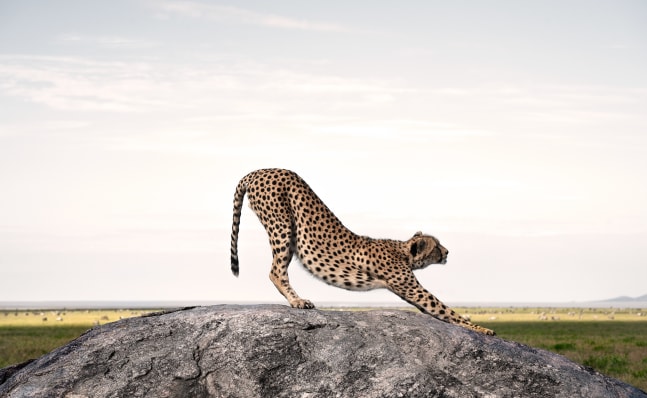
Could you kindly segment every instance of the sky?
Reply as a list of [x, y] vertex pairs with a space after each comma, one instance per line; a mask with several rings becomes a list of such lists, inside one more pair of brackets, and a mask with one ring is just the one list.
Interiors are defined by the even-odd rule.
[[[5, 0], [0, 5], [0, 301], [105, 301], [285, 302], [268, 278], [272, 258], [264, 230], [249, 207], [244, 206], [239, 243], [240, 277], [230, 274], [229, 253], [233, 195], [238, 180], [252, 170], [268, 167], [288, 168], [300, 174], [352, 232], [373, 237], [406, 240], [418, 230], [436, 236], [449, 251], [448, 263], [415, 272], [422, 285], [446, 302], [554, 302], [594, 300], [647, 294], [647, 3], [640, 1], [409, 1], [405, 2], [275, 1], [70, 1]], [[289, 274], [296, 292], [315, 303], [399, 301], [389, 291], [349, 292], [320, 283], [293, 261]]]

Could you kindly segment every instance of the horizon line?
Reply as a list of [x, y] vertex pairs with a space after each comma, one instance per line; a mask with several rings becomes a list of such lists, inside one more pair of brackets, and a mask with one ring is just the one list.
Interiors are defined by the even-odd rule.
[[[78, 310], [93, 309], [166, 309], [198, 306], [233, 305], [249, 306], [254, 305], [289, 305], [281, 301], [237, 301], [215, 300], [85, 300], [35, 300], [31, 301], [19, 300], [17, 301], [0, 301], [0, 310], [7, 311], [17, 310], [56, 309]], [[606, 300], [539, 302], [529, 302], [517, 301], [505, 302], [483, 301], [449, 302], [448, 306], [455, 307], [533, 308], [565, 308], [569, 307], [580, 308], [640, 308], [647, 307], [647, 300], [641, 301], [632, 300], [620, 301], [613, 299]], [[416, 308], [405, 302], [399, 301], [364, 302], [358, 301], [323, 301], [316, 307], [321, 309], [334, 308]]]

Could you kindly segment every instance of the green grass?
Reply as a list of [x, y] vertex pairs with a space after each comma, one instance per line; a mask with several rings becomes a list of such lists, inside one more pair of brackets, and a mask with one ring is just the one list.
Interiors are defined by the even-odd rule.
[[109, 310], [30, 310], [15, 311], [0, 310], [0, 368], [23, 362], [29, 359], [37, 358], [56, 348], [66, 344], [76, 338], [95, 325], [103, 324], [123, 318], [138, 316], [151, 311]]
[[482, 326], [494, 329], [499, 337], [555, 352], [565, 356], [578, 363], [591, 367], [600, 372], [619, 379], [647, 391], [647, 321], [570, 321], [550, 322], [528, 321], [492, 321], [490, 322], [481, 322]]
[[89, 328], [86, 326], [73, 326], [57, 325], [55, 326], [4, 326], [0, 327], [0, 368], [25, 361], [26, 360], [39, 357], [58, 347], [63, 345], [76, 338]]

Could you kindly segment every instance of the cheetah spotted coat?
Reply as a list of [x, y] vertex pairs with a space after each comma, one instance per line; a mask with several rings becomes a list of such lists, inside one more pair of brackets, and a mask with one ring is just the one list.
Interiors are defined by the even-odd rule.
[[290, 284], [288, 276], [288, 265], [295, 254], [306, 269], [318, 278], [331, 285], [350, 290], [388, 289], [423, 312], [446, 322], [452, 323], [493, 336], [493, 331], [474, 324], [453, 311], [420, 285], [412, 271], [436, 263], [445, 263], [448, 252], [435, 237], [418, 232], [407, 241], [376, 239], [356, 235], [344, 226], [341, 222], [305, 182], [294, 172], [281, 169], [263, 169], [252, 172], [241, 179], [235, 191], [231, 245], [231, 269], [235, 276], [239, 273], [237, 246], [240, 220], [244, 196], [248, 196], [249, 204], [266, 230], [271, 244], [273, 258], [270, 279], [293, 308], [315, 308], [311, 302], [298, 296]]

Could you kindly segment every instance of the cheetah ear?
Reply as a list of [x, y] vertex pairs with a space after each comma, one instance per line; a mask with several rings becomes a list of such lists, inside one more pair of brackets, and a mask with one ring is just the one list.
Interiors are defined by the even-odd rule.
[[422, 236], [422, 232], [421, 231], [417, 231], [414, 235], [414, 237], [418, 236]]
[[426, 243], [424, 240], [420, 240], [411, 244], [410, 251], [411, 255], [415, 258], [417, 254], [421, 252], [425, 249], [426, 245]]

